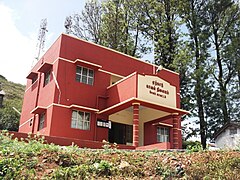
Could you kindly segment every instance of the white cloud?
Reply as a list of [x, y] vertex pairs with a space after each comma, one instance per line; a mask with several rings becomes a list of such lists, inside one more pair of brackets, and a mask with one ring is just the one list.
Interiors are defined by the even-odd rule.
[[17, 28], [14, 21], [20, 19], [15, 16], [14, 11], [8, 7], [3, 4], [0, 4], [0, 22], [1, 26], [0, 31], [0, 74], [7, 78], [10, 82], [11, 81], [23, 84], [27, 83], [26, 82], [26, 76], [30, 70], [34, 57], [36, 50], [36, 44], [32, 38], [22, 34]]

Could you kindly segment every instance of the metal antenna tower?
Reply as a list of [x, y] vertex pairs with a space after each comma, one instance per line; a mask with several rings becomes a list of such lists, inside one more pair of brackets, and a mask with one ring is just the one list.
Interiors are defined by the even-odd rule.
[[46, 18], [41, 20], [39, 32], [38, 37], [38, 42], [37, 46], [38, 52], [36, 59], [39, 60], [40, 54], [42, 50], [43, 52], [44, 47], [46, 32], [48, 32], [47, 27], [47, 20]]

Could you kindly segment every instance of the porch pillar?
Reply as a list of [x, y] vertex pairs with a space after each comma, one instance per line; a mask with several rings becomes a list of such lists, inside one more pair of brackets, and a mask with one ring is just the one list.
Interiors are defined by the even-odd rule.
[[173, 120], [173, 149], [181, 149], [182, 147], [182, 141], [181, 128], [180, 117], [178, 115], [174, 115], [172, 116]]
[[133, 146], [138, 147], [139, 145], [139, 106], [140, 104], [138, 103], [134, 103], [132, 104], [133, 108]]

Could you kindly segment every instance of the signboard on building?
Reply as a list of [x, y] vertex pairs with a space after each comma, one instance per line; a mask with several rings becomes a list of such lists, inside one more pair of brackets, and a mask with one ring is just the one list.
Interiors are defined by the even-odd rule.
[[98, 119], [97, 121], [97, 125], [98, 127], [102, 127], [111, 129], [111, 121], [109, 121]]
[[176, 87], [171, 85], [166, 81], [156, 76], [144, 75], [138, 74], [138, 98], [156, 103], [162, 105], [166, 105], [172, 107], [176, 107]]

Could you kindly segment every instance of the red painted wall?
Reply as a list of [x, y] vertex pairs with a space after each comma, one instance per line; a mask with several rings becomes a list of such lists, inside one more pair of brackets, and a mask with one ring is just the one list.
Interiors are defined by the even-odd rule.
[[104, 140], [108, 141], [108, 128], [98, 127], [96, 129], [96, 136], [95, 140], [98, 141], [102, 142]]
[[[137, 77], [138, 76], [134, 75], [126, 79], [121, 83], [115, 85], [108, 89], [111, 77], [110, 73], [114, 73], [123, 76], [127, 76], [134, 72], [142, 73], [152, 75], [155, 71], [156, 67], [150, 64], [145, 63], [132, 57], [113, 51], [86, 41], [77, 39], [66, 35], [61, 35], [50, 48], [36, 64], [31, 71], [35, 73], [44, 62], [53, 63], [52, 70], [56, 77], [57, 83], [53, 78], [51, 73], [51, 82], [44, 87], [44, 73], [38, 73], [39, 80], [32, 85], [31, 79], [27, 80], [26, 91], [24, 97], [22, 112], [20, 123], [21, 124], [34, 117], [30, 112], [37, 106], [48, 107], [46, 117], [46, 127], [39, 131], [42, 135], [59, 136], [63, 137], [102, 141], [104, 139], [108, 140], [108, 129], [104, 128], [96, 127], [96, 118], [108, 120], [108, 114], [97, 115], [95, 112], [91, 111], [91, 127], [89, 131], [75, 129], [71, 128], [71, 118], [72, 110], [68, 106], [75, 104], [75, 105], [102, 110], [113, 105], [128, 99], [132, 97], [136, 97]], [[94, 70], [94, 82], [93, 86], [80, 83], [75, 80], [76, 72], [76, 65], [80, 65]], [[177, 93], [179, 92], [179, 75], [166, 70], [162, 70], [158, 74], [159, 77], [169, 82], [177, 88]], [[153, 135], [154, 131], [150, 125], [152, 123], [145, 123], [145, 134], [150, 135], [145, 140], [145, 144], [155, 143]], [[73, 63], [76, 59], [80, 59], [103, 66], [100, 71], [95, 67], [81, 62]], [[27, 123], [18, 130], [21, 132], [31, 132], [33, 127]], [[38, 131], [38, 124], [39, 118], [36, 114], [34, 126], [34, 134]], [[60, 107], [52, 104], [57, 104], [60, 97], [60, 104], [67, 107]], [[177, 105], [180, 106], [180, 97], [177, 95]], [[67, 60], [56, 59], [59, 57], [66, 58]], [[55, 86], [58, 83], [60, 90]], [[109, 70], [109, 73], [104, 72]], [[37, 95], [39, 91], [39, 96]], [[179, 125], [180, 128], [180, 120]]]
[[[103, 148], [104, 143], [95, 141], [83, 140], [72, 138], [57, 137], [51, 136], [44, 136], [45, 142], [49, 144], [52, 143], [57, 145], [64, 146], [76, 145], [81, 148], [89, 148], [98, 149]], [[11, 132], [8, 133], [13, 134], [13, 137], [11, 138], [25, 139], [29, 139], [28, 138], [29, 135], [27, 133], [13, 132], [9, 131]], [[120, 149], [135, 149], [135, 147], [126, 145], [118, 145], [117, 148]], [[115, 147], [111, 143], [112, 147]], [[25, 141], [29, 142], [27, 140]]]
[[159, 143], [143, 146], [138, 147], [135, 149], [140, 150], [160, 150], [158, 149], [164, 150], [171, 149], [171, 144], [168, 142], [162, 142], [164, 143]]
[[[52, 82], [52, 81], [47, 86], [43, 88], [43, 82], [44, 78], [43, 73], [38, 73], [37, 71], [40, 66], [46, 61], [47, 62], [53, 63], [59, 56], [60, 53], [61, 35], [55, 42], [46, 52], [42, 57], [36, 64], [32, 69], [31, 72], [37, 72], [38, 74], [38, 79], [33, 85], [31, 79], [27, 79], [27, 81], [25, 93], [22, 107], [22, 111], [20, 121], [20, 125], [27, 121], [29, 119], [34, 117], [34, 115], [30, 113], [36, 106], [42, 105], [46, 106], [52, 103], [53, 102], [54, 92], [54, 88], [55, 88]], [[32, 127], [30, 127], [27, 122], [27, 125], [25, 125], [19, 128], [20, 133], [21, 132], [27, 132], [27, 133], [32, 131]], [[37, 98], [38, 90], [39, 92], [39, 97], [41, 98]], [[57, 67], [54, 67], [54, 71], [55, 69]]]
[[[97, 64], [102, 65], [102, 69], [124, 76], [127, 76], [132, 73], [135, 72], [147, 74], [155, 74], [156, 67], [152, 65], [136, 59], [132, 57], [112, 51], [98, 45], [64, 35], [62, 35], [62, 44], [61, 48], [60, 57], [66, 58], [72, 60], [80, 59], [88, 61]], [[180, 92], [179, 85], [179, 75], [175, 73], [165, 70], [163, 70], [158, 73], [159, 77], [169, 82], [171, 85], [176, 86], [177, 100], [177, 107], [180, 108], [180, 97], [178, 93]]]
[[40, 130], [38, 130], [39, 124], [39, 115], [37, 116], [35, 129], [34, 132], [34, 133], [38, 133], [37, 132], [42, 135], [46, 135], [49, 136], [50, 134], [50, 130], [53, 117], [52, 115], [53, 113], [53, 107], [51, 106], [45, 113], [45, 117], [44, 128]]
[[107, 96], [109, 97], [107, 101], [107, 107], [111, 107], [111, 106], [120, 102], [122, 102], [129, 99], [133, 97], [136, 97], [137, 89], [137, 74], [135, 74], [130, 77], [120, 82], [122, 83], [117, 83], [108, 89], [107, 90]]
[[96, 120], [96, 114], [92, 112], [91, 111], [90, 120], [90, 130], [84, 130], [73, 128], [71, 128], [71, 123], [72, 111], [73, 109], [55, 106], [53, 106], [53, 112], [50, 135], [53, 136], [57, 136], [73, 138], [80, 139], [90, 140], [94, 140], [94, 131]]
[[[108, 140], [108, 129], [106, 128], [96, 127], [96, 123], [97, 115], [95, 112], [89, 112], [91, 113], [90, 118], [90, 130], [84, 130], [73, 128], [71, 128], [71, 123], [72, 111], [73, 109], [56, 106], [53, 106], [52, 120], [51, 125], [50, 136], [58, 136], [72, 138], [90, 140], [96, 141]], [[89, 111], [79, 109], [75, 109], [78, 110], [87, 112]]]
[[[28, 120], [32, 118], [33, 118], [33, 114], [29, 113], [35, 108], [36, 102], [37, 92], [37, 88], [35, 87], [38, 83], [38, 81], [36, 81], [33, 85], [34, 88], [32, 88], [26, 89], [23, 102], [21, 116], [20, 121], [20, 125], [27, 121]], [[20, 127], [19, 126], [19, 131], [22, 132], [31, 132], [30, 127], [28, 122], [27, 124]]]
[[[57, 79], [61, 92], [61, 104], [69, 105], [74, 104], [85, 106], [93, 108], [98, 108], [97, 105], [97, 96], [102, 96], [104, 97], [106, 93], [106, 87], [109, 86], [110, 80], [110, 75], [101, 72], [96, 70], [94, 74], [94, 82], [93, 86], [85, 84], [78, 82], [75, 80], [76, 76], [76, 64], [75, 64], [60, 60], [58, 63], [58, 66]], [[83, 64], [82, 64], [78, 64], [85, 67], [87, 66]]]
[[[157, 141], [157, 127], [163, 127], [165, 126], [159, 125], [154, 125], [152, 124], [156, 124], [160, 122], [163, 123], [169, 124], [173, 124], [173, 121], [171, 116], [169, 116], [162, 118], [158, 119], [148, 122], [144, 123], [144, 145], [147, 145], [159, 143]], [[173, 132], [172, 128], [170, 126], [170, 145], [172, 149], [173, 138], [172, 134]]]
[[127, 76], [132, 73], [136, 71], [137, 71], [141, 73], [148, 73], [152, 74], [153, 70], [153, 69], [152, 65], [144, 63], [143, 61], [137, 60], [129, 56], [115, 52], [95, 44], [74, 38], [70, 37], [71, 36], [62, 35], [62, 44], [61, 48], [60, 57], [66, 58], [71, 60], [80, 59], [88, 61], [93, 63], [102, 65], [104, 70], [112, 72], [120, 75]]

